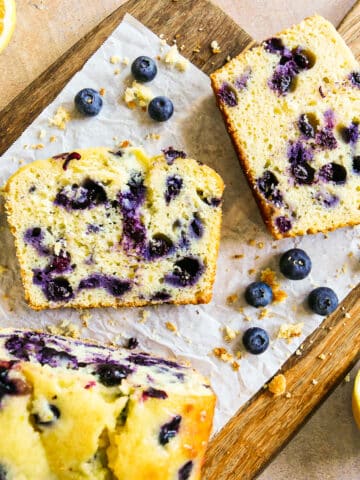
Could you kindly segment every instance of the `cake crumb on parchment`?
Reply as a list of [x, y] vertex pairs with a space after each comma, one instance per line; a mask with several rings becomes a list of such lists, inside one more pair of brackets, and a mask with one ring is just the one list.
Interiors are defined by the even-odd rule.
[[66, 110], [63, 106], [59, 106], [56, 111], [53, 117], [48, 120], [50, 126], [54, 126], [60, 129], [61, 130], [65, 130], [67, 122], [71, 120], [71, 116], [69, 111]]
[[67, 336], [73, 338], [79, 338], [80, 334], [78, 326], [72, 323], [68, 320], [62, 320], [59, 324], [55, 325], [49, 325], [48, 324], [47, 329], [50, 334]]
[[178, 330], [176, 325], [169, 321], [167, 321], [165, 325], [168, 330], [172, 332], [177, 332], [177, 330]]
[[272, 288], [273, 292], [273, 302], [275, 303], [279, 303], [285, 300], [288, 296], [286, 292], [280, 289], [280, 284], [277, 279], [276, 274], [274, 271], [269, 268], [268, 268], [262, 271], [260, 276], [261, 280], [267, 284]]
[[299, 323], [295, 324], [283, 324], [281, 325], [278, 333], [277, 338], [282, 339], [287, 339], [289, 344], [290, 343], [291, 343], [293, 337], [297, 337], [301, 336], [304, 323]]

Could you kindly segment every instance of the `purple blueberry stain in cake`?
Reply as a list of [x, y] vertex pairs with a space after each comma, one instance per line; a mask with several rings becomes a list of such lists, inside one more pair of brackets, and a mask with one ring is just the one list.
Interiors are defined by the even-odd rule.
[[31, 415], [34, 422], [42, 431], [42, 427], [50, 428], [60, 417], [61, 415], [59, 408], [55, 405], [53, 404], [49, 404], [49, 409], [52, 415], [51, 419], [50, 417], [49, 419], [47, 415], [45, 419], [41, 413], [34, 413]]
[[157, 292], [151, 296], [150, 300], [155, 301], [167, 302], [168, 301], [171, 299], [171, 294], [168, 292], [164, 290]]
[[154, 235], [150, 241], [148, 245], [147, 257], [151, 260], [158, 258], [163, 257], [167, 255], [172, 251], [174, 246], [172, 240], [164, 234], [159, 233]]
[[204, 232], [204, 228], [202, 220], [200, 218], [198, 213], [194, 213], [192, 221], [190, 223], [190, 232], [192, 236], [196, 238], [200, 238], [202, 237]]
[[315, 138], [316, 129], [316, 125], [313, 119], [310, 115], [306, 114], [301, 114], [300, 116], [297, 124], [299, 129], [303, 136], [307, 139], [311, 138]]
[[68, 210], [79, 210], [90, 209], [102, 204], [105, 204], [107, 200], [107, 196], [105, 190], [102, 185], [88, 178], [80, 186], [76, 184], [70, 185], [59, 190], [54, 201], [55, 205], [63, 207]]
[[33, 185], [29, 188], [28, 192], [29, 190], [29, 193], [34, 193], [36, 191], [36, 187], [37, 186]]
[[183, 368], [181, 365], [173, 361], [167, 360], [160, 358], [152, 357], [146, 353], [131, 353], [126, 360], [136, 365], [145, 366], [163, 366], [180, 369]]
[[349, 77], [348, 77], [352, 85], [358, 88], [360, 88], [360, 72], [358, 72], [354, 71], [350, 73]]
[[223, 82], [223, 83], [217, 92], [217, 96], [219, 100], [219, 101], [224, 103], [228, 106], [230, 107], [234, 107], [238, 104], [237, 97], [236, 93], [234, 89], [229, 83], [225, 82]]
[[135, 337], [130, 337], [127, 342], [126, 347], [127, 349], [132, 350], [137, 348], [139, 344], [139, 342], [137, 338]]
[[159, 437], [158, 437], [160, 445], [164, 446], [173, 438], [177, 435], [179, 431], [182, 418], [180, 415], [176, 415], [172, 420], [165, 424], [160, 427]]
[[143, 391], [142, 395], [142, 399], [145, 400], [146, 400], [149, 398], [163, 399], [167, 399], [168, 397], [167, 393], [163, 390], [156, 389], [152, 387], [149, 387], [147, 390]]
[[279, 55], [283, 54], [284, 50], [285, 50], [285, 46], [281, 38], [274, 37], [264, 41], [264, 47], [266, 51], [272, 54], [277, 54]]
[[334, 128], [336, 123], [335, 114], [333, 110], [332, 109], [328, 109], [328, 110], [324, 112], [325, 127], [331, 129], [333, 129]]
[[47, 279], [44, 284], [42, 289], [44, 294], [49, 301], [58, 302], [66, 302], [70, 300], [74, 297], [73, 290], [71, 285], [67, 279], [63, 277], [56, 277], [51, 279]]
[[343, 127], [341, 131], [341, 135], [343, 140], [346, 144], [350, 144], [353, 148], [355, 146], [359, 138], [359, 126], [357, 123], [353, 122], [348, 126], [350, 127]]
[[164, 157], [168, 165], [172, 165], [175, 159], [180, 158], [185, 159], [187, 155], [184, 151], [174, 149], [171, 145], [168, 147], [163, 149], [162, 151], [164, 155]]
[[289, 145], [287, 153], [288, 158], [290, 163], [293, 164], [303, 164], [312, 161], [313, 157], [313, 154], [311, 150], [307, 148], [306, 147], [301, 141], [296, 141], [298, 142], [290, 143]]
[[322, 166], [319, 171], [318, 175], [320, 180], [327, 182], [331, 182], [338, 185], [342, 185], [346, 183], [347, 173], [346, 168], [341, 165], [334, 162], [332, 162]]
[[244, 73], [237, 78], [234, 83], [235, 88], [240, 91], [246, 89], [248, 82], [251, 76], [251, 68], [249, 67], [245, 69]]
[[58, 255], [54, 255], [51, 260], [50, 264], [46, 269], [47, 272], [54, 272], [58, 274], [73, 270], [72, 269], [71, 262], [71, 257], [70, 253], [61, 249]]
[[172, 200], [178, 196], [183, 186], [183, 180], [181, 176], [179, 175], [173, 175], [166, 178], [166, 184], [165, 195], [164, 193], [166, 203], [169, 204]]
[[86, 289], [103, 288], [110, 294], [116, 297], [122, 296], [131, 289], [131, 285], [130, 281], [120, 279], [116, 277], [99, 273], [95, 273], [83, 279], [79, 283], [79, 290]]
[[203, 190], [199, 189], [197, 189], [196, 193], [204, 203], [214, 208], [219, 207], [222, 202], [222, 198], [214, 197], [210, 197], [206, 196]]
[[101, 227], [99, 225], [95, 224], [88, 224], [86, 230], [86, 234], [97, 233], [101, 230]]
[[67, 368], [76, 369], [78, 368], [78, 362], [76, 357], [64, 351], [59, 351], [51, 347], [44, 346], [36, 355], [36, 359], [43, 365], [48, 365], [54, 368], [57, 367], [62, 366]]
[[333, 208], [337, 206], [339, 204], [340, 200], [338, 196], [330, 193], [328, 192], [319, 192], [315, 195], [315, 199], [324, 207], [329, 208]]
[[292, 225], [291, 221], [288, 217], [284, 216], [280, 216], [275, 219], [275, 224], [280, 233], [285, 233], [289, 231], [292, 227]]
[[325, 127], [317, 133], [316, 138], [316, 143], [321, 149], [326, 150], [333, 150], [337, 148], [337, 141], [331, 129], [327, 127]]
[[257, 186], [262, 195], [269, 201], [273, 203], [275, 206], [280, 207], [283, 203], [283, 197], [280, 191], [277, 187], [279, 183], [277, 178], [274, 173], [269, 170], [266, 170], [261, 177], [257, 179]]
[[29, 245], [30, 245], [37, 251], [39, 255], [43, 256], [50, 255], [50, 249], [43, 245], [43, 242], [45, 237], [44, 233], [40, 227], [32, 227], [34, 228], [29, 228], [25, 231], [24, 236], [24, 242]]
[[100, 383], [107, 387], [111, 387], [120, 385], [124, 379], [126, 379], [133, 371], [132, 369], [124, 365], [113, 363], [104, 363], [96, 366], [96, 375], [98, 375]]
[[354, 156], [352, 162], [352, 168], [354, 173], [358, 175], [360, 174], [360, 156]]
[[313, 183], [315, 175], [315, 169], [311, 167], [308, 163], [293, 163], [290, 168], [291, 173], [295, 180], [295, 183], [299, 185], [310, 185]]
[[167, 283], [176, 287], [185, 287], [192, 286], [197, 283], [200, 277], [204, 271], [204, 265], [200, 261], [200, 260], [194, 257], [185, 257], [175, 262], [172, 272], [164, 276]]
[[2, 399], [6, 395], [17, 396], [21, 396], [30, 393], [31, 389], [29, 385], [22, 380], [17, 378], [11, 379], [9, 377], [9, 372], [12, 366], [13, 362], [5, 362], [1, 361], [0, 364], [0, 408]]
[[190, 460], [181, 467], [178, 472], [178, 480], [189, 480], [190, 477], [193, 469], [193, 461]]
[[298, 72], [296, 64], [291, 60], [283, 65], [280, 64], [276, 67], [272, 76], [268, 81], [268, 87], [280, 96], [284, 96], [290, 91], [291, 91], [294, 85], [293, 81]]
[[112, 151], [108, 152], [116, 156], [122, 157], [124, 152], [122, 151], [124, 150], [118, 150], [116, 151]]

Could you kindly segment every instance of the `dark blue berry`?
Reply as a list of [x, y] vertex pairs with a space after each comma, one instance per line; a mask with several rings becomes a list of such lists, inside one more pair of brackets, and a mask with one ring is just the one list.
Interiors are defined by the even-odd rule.
[[139, 343], [136, 337], [130, 337], [128, 340], [126, 347], [127, 348], [131, 350], [136, 349]]
[[203, 272], [204, 268], [198, 259], [191, 257], [185, 257], [182, 259], [177, 261], [174, 265], [173, 272], [165, 276], [165, 280], [170, 284], [174, 286], [181, 287], [185, 287], [194, 285], [196, 283]]
[[260, 354], [264, 352], [268, 348], [269, 344], [269, 336], [267, 332], [263, 329], [258, 327], [253, 327], [248, 329], [244, 332], [242, 340], [244, 346], [247, 351], [253, 354]]
[[237, 101], [237, 96], [235, 91], [233, 87], [228, 84], [228, 83], [224, 82], [221, 86], [219, 90], [217, 92], [217, 96], [219, 100], [227, 105], [227, 106], [232, 107], [236, 106], [238, 102]]
[[43, 365], [48, 365], [52, 367], [65, 366], [68, 368], [72, 368], [77, 369], [78, 367], [78, 362], [76, 357], [62, 350], [57, 350], [51, 347], [44, 346], [36, 352], [36, 357], [39, 362]]
[[293, 143], [290, 144], [287, 153], [289, 161], [292, 164], [303, 164], [307, 162], [310, 162], [313, 158], [313, 154], [311, 150], [305, 147], [305, 145], [300, 141]]
[[66, 301], [70, 300], [73, 296], [73, 290], [68, 280], [61, 277], [56, 278], [47, 280], [45, 283], [43, 291], [47, 299], [50, 301], [58, 302], [59, 301]]
[[159, 443], [164, 446], [165, 445], [174, 437], [176, 436], [179, 430], [182, 417], [179, 415], [177, 415], [169, 422], [161, 426], [159, 436]]
[[272, 302], [273, 298], [273, 293], [271, 287], [267, 284], [263, 282], [253, 282], [246, 288], [245, 293], [245, 298], [247, 303], [255, 307], [263, 307], [267, 305]]
[[169, 164], [167, 165], [172, 165], [175, 159], [178, 158], [183, 158], [183, 160], [187, 156], [185, 152], [180, 150], [176, 150], [171, 146], [168, 147], [162, 150], [163, 153], [166, 161]]
[[349, 78], [352, 84], [357, 87], [360, 88], [360, 72], [352, 72], [349, 76]]
[[334, 162], [323, 165], [319, 171], [319, 177], [322, 181], [331, 182], [340, 185], [345, 184], [347, 176], [347, 172], [345, 168], [341, 165]]
[[75, 105], [78, 111], [84, 115], [89, 116], [96, 116], [100, 111], [103, 105], [103, 101], [98, 91], [91, 88], [85, 88], [78, 92], [75, 98]]
[[204, 230], [204, 227], [202, 222], [198, 214], [196, 212], [193, 217], [193, 219], [190, 224], [190, 229], [194, 237], [201, 238], [203, 234]]
[[300, 131], [304, 136], [306, 138], [315, 138], [316, 125], [315, 120], [314, 118], [307, 114], [301, 114], [299, 118], [298, 123], [298, 127]]
[[315, 176], [315, 169], [312, 167], [307, 163], [303, 163], [297, 164], [295, 163], [291, 165], [291, 173], [293, 176], [297, 185], [303, 185], [308, 184], [308, 185], [312, 184]]
[[350, 144], [354, 147], [359, 138], [359, 125], [356, 123], [352, 122], [349, 127], [345, 127], [341, 130], [341, 134], [343, 139], [345, 143]]
[[156, 121], [161, 122], [169, 120], [172, 115], [174, 111], [174, 107], [172, 101], [167, 97], [163, 96], [154, 97], [150, 102], [148, 106], [148, 111], [149, 115], [152, 119]]
[[167, 177], [166, 181], [166, 185], [165, 196], [166, 203], [170, 203], [170, 201], [174, 199], [177, 195], [178, 196], [182, 188], [183, 184], [183, 180], [181, 176], [178, 175], [175, 175]]
[[191, 460], [186, 463], [179, 469], [178, 476], [178, 480], [189, 480], [190, 476], [192, 472], [193, 466], [193, 460], [192, 462]]
[[360, 156], [354, 156], [353, 159], [352, 165], [354, 173], [356, 174], [360, 174]]
[[157, 73], [157, 67], [155, 61], [151, 58], [147, 56], [138, 56], [133, 62], [131, 66], [131, 71], [135, 79], [139, 82], [143, 83], [148, 82], [154, 79]]
[[308, 300], [308, 304], [311, 309], [316, 313], [323, 316], [329, 315], [331, 313], [337, 308], [338, 304], [338, 298], [335, 292], [331, 288], [325, 287], [318, 287], [312, 291], [309, 295]]
[[131, 369], [125, 366], [114, 364], [106, 363], [104, 364], [100, 364], [97, 368], [96, 373], [99, 377], [100, 382], [107, 387], [117, 386], [121, 384], [122, 380], [126, 378], [132, 371]]
[[171, 299], [171, 294], [164, 290], [162, 291], [157, 292], [151, 296], [151, 300], [165, 302]]
[[273, 203], [277, 206], [282, 206], [283, 197], [280, 191], [277, 187], [279, 182], [277, 178], [274, 173], [268, 170], [263, 173], [262, 177], [257, 179], [257, 185], [259, 190], [264, 196], [267, 200]]
[[142, 397], [144, 399], [151, 398], [164, 399], [168, 398], [168, 396], [166, 392], [162, 390], [154, 389], [153, 387], [149, 387], [146, 391], [143, 392]]
[[275, 224], [279, 232], [284, 233], [288, 232], [292, 227], [292, 225], [291, 221], [288, 217], [284, 216], [280, 216], [275, 219]]
[[287, 251], [281, 256], [280, 261], [280, 270], [283, 275], [287, 278], [294, 280], [301, 280], [305, 278], [309, 274], [311, 270], [312, 264], [311, 260], [304, 250], [296, 248]]
[[283, 43], [282, 39], [275, 37], [265, 40], [264, 44], [265, 50], [269, 52], [269, 53], [278, 54], [282, 54], [284, 51], [285, 47]]
[[32, 415], [32, 417], [36, 425], [42, 427], [49, 427], [54, 424], [54, 422], [60, 418], [60, 410], [55, 405], [51, 404], [50, 403], [49, 407], [52, 413], [53, 417], [52, 419], [43, 420], [41, 416], [41, 414], [36, 413]]
[[162, 234], [156, 234], [149, 243], [148, 250], [150, 259], [153, 259], [165, 256], [169, 254], [173, 247], [173, 243], [170, 238]]

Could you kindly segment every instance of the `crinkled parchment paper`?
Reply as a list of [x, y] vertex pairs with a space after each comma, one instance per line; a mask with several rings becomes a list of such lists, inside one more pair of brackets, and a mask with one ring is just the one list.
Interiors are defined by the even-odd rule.
[[[122, 140], [128, 139], [135, 145], [142, 145], [153, 155], [169, 145], [186, 151], [188, 155], [212, 166], [222, 175], [226, 183], [222, 236], [213, 301], [208, 305], [179, 307], [167, 305], [142, 309], [95, 309], [89, 312], [88, 326], [84, 327], [81, 313], [69, 309], [41, 312], [32, 311], [25, 304], [12, 240], [3, 211], [1, 215], [0, 264], [5, 267], [0, 276], [0, 326], [45, 327], [67, 319], [78, 326], [83, 337], [92, 337], [104, 342], [112, 341], [122, 346], [129, 337], [137, 337], [143, 350], [191, 361], [193, 365], [210, 378], [218, 399], [215, 430], [219, 429], [278, 369], [323, 319], [308, 310], [305, 300], [309, 291], [316, 286], [324, 285], [333, 287], [341, 300], [359, 280], [359, 228], [342, 229], [325, 236], [321, 234], [292, 240], [274, 241], [265, 230], [254, 201], [246, 184], [213, 97], [208, 77], [191, 64], [184, 73], [159, 62], [159, 74], [149, 86], [156, 95], [165, 94], [173, 100], [176, 112], [169, 122], [158, 124], [150, 120], [146, 112], [128, 109], [122, 99], [125, 86], [131, 82], [130, 67], [132, 60], [140, 55], [163, 56], [169, 47], [164, 47], [160, 39], [131, 17], [127, 15], [124, 21], [55, 99], [1, 158], [0, 177], [1, 184], [23, 163], [84, 147], [106, 145], [112, 148]], [[243, 294], [245, 286], [259, 277], [260, 271], [268, 266], [278, 272], [281, 285], [288, 295], [286, 301], [270, 306], [265, 317], [259, 320], [259, 310], [245, 305]], [[292, 282], [284, 279], [278, 271], [279, 254], [294, 246], [304, 248], [313, 260], [312, 274], [302, 281]], [[73, 97], [83, 87], [105, 88], [104, 106], [97, 118], [81, 119], [73, 110]], [[272, 346], [263, 354], [258, 356], [246, 355], [241, 345], [241, 333], [251, 326], [261, 326], [269, 332]], [[72, 112], [73, 118], [63, 131], [49, 125], [49, 120], [60, 105]], [[291, 342], [276, 337], [282, 323], [304, 323], [302, 334]], [[235, 371], [229, 363], [216, 358], [212, 352], [215, 347], [223, 347], [235, 357], [238, 351], [242, 352], [239, 371]], [[226, 325], [239, 334], [229, 343], [225, 342], [223, 330]], [[227, 303], [227, 297], [234, 294], [239, 295], [234, 303]], [[177, 327], [177, 333], [168, 329], [165, 322], [170, 322]], [[160, 139], [145, 139], [149, 133], [160, 134]], [[109, 61], [111, 56], [119, 56], [120, 63], [114, 64]], [[40, 143], [44, 145], [43, 150], [30, 148]], [[128, 65], [121, 63], [125, 56], [131, 61]], [[50, 136], [57, 136], [57, 141], [50, 143]]]

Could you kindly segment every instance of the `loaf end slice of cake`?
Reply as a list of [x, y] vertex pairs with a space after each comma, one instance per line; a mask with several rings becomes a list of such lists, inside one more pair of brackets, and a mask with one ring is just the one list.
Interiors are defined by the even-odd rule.
[[317, 15], [311, 17], [267, 40], [259, 46], [244, 52], [211, 75], [212, 86], [229, 133], [239, 157], [240, 163], [267, 227], [275, 238], [280, 238], [332, 230], [339, 227], [360, 224], [360, 150], [359, 133], [360, 111], [360, 68], [352, 53], [336, 30], [328, 21]]
[[12, 479], [61, 480], [122, 480], [126, 479], [147, 480], [199, 480], [204, 454], [211, 429], [215, 402], [215, 397], [207, 380], [191, 368], [173, 361], [126, 349], [113, 349], [63, 337], [32, 331], [7, 329], [0, 331], [0, 431], [7, 433], [0, 438], [0, 466], [1, 478]]
[[16, 250], [20, 265], [26, 299], [34, 309], [69, 307], [83, 308], [103, 306], [136, 306], [165, 302], [178, 304], [210, 302], [220, 237], [222, 197], [224, 186], [220, 176], [209, 167], [189, 158], [182, 152], [169, 148], [161, 155], [150, 158], [140, 149], [130, 147], [113, 153], [105, 148], [94, 148], [62, 154], [50, 159], [37, 161], [23, 167], [8, 180], [5, 188], [6, 208], [11, 229], [15, 237]]

